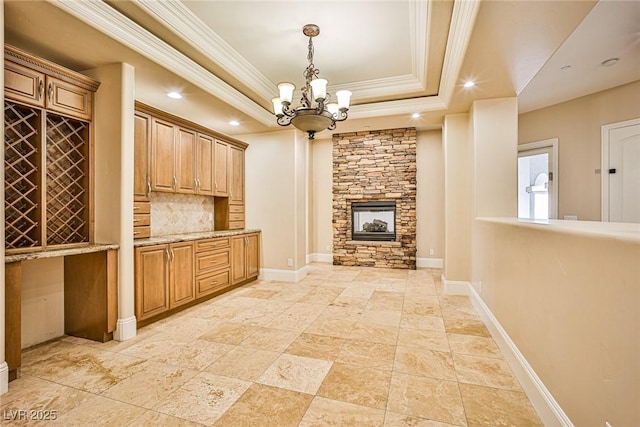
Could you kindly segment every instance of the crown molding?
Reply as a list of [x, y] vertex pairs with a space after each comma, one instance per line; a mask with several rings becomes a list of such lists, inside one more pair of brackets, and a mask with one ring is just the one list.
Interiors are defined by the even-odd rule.
[[439, 91], [439, 95], [447, 106], [448, 105], [454, 92], [461, 68], [463, 63], [466, 50], [471, 36], [475, 21], [480, 5], [480, 0], [456, 0], [454, 4], [442, 71]]
[[78, 1], [51, 0], [52, 4], [77, 18], [144, 56], [161, 66], [170, 70], [181, 77], [230, 105], [242, 111], [265, 125], [272, 127], [277, 126], [271, 113], [172, 47], [102, 1]]
[[[268, 102], [276, 92], [276, 83], [271, 81], [234, 49], [179, 0], [134, 0], [136, 4], [150, 16], [174, 34], [193, 46], [201, 53], [224, 69]], [[430, 22], [428, 18], [429, 2], [434, 0], [411, 0], [409, 4], [411, 17], [411, 55], [412, 71], [411, 75], [369, 80], [334, 86], [334, 90], [347, 89], [353, 91], [353, 99], [364, 98], [381, 98], [406, 93], [423, 92], [426, 87], [426, 63], [428, 26]]]
[[[269, 127], [277, 127], [272, 113], [247, 97], [177, 50], [102, 1], [81, 1], [50, 0], [54, 5], [172, 72]], [[438, 95], [399, 100], [353, 105], [349, 111], [350, 117], [359, 118], [411, 113], [446, 109], [453, 94], [480, 4], [480, 0], [455, 0]], [[275, 86], [209, 28], [177, 0], [166, 2], [136, 0], [139, 5], [170, 27], [175, 24], [177, 30], [186, 32], [178, 34], [204, 54], [210, 56], [212, 51], [218, 63], [266, 99], [270, 99]], [[424, 90], [425, 81], [414, 74], [366, 81], [347, 85], [354, 93], [354, 100], [365, 97], [381, 97]], [[415, 61], [413, 71], [418, 74], [425, 65], [429, 7], [427, 0], [412, 0], [412, 6], [415, 10], [415, 35], [412, 45]], [[339, 90], [343, 85], [333, 85], [332, 90]], [[210, 51], [202, 46], [213, 45]]]
[[180, 37], [209, 59], [217, 64], [267, 101], [274, 96], [276, 84], [271, 81], [232, 47], [179, 0], [134, 0], [134, 2], [150, 16], [176, 35]]

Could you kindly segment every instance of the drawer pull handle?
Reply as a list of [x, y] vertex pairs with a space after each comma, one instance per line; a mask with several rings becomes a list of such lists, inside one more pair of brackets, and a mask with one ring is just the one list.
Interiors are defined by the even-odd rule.
[[140, 234], [142, 232], [136, 231], [134, 231], [133, 234], [134, 235]]
[[134, 219], [133, 221], [134, 223], [142, 221], [141, 219]]
[[218, 283], [218, 281], [214, 281], [210, 282], [210, 285], [214, 285]]
[[134, 205], [133, 210], [138, 210], [141, 208], [139, 206], [135, 206]]

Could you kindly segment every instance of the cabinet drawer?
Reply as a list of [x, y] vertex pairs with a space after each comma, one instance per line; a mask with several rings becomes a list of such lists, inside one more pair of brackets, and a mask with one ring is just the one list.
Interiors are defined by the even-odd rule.
[[133, 221], [134, 227], [143, 226], [149, 226], [150, 224], [150, 215], [148, 214], [136, 214], [138, 213], [134, 214], [134, 219]]
[[205, 253], [197, 254], [196, 261], [196, 275], [222, 268], [228, 268], [230, 265], [230, 249], [218, 251], [217, 252]]
[[5, 62], [5, 72], [4, 76], [5, 82], [5, 97], [11, 99], [18, 101], [26, 102], [33, 105], [44, 106], [44, 95], [45, 75], [41, 73], [11, 62]]
[[233, 214], [234, 213], [244, 213], [245, 211], [245, 206], [241, 204], [242, 205], [236, 205], [230, 204], [229, 207], [229, 213]]
[[134, 209], [134, 215], [137, 214], [150, 214], [150, 202], [145, 202], [136, 201], [134, 204], [133, 211]]
[[230, 244], [229, 238], [218, 238], [214, 239], [199, 240], [195, 242], [195, 249], [197, 253], [202, 252], [213, 250], [228, 248]]
[[229, 286], [230, 282], [230, 273], [229, 269], [207, 276], [200, 276], [196, 278], [196, 298], [201, 296], [224, 288]]
[[92, 115], [92, 92], [86, 89], [71, 85], [63, 81], [47, 76], [47, 100], [46, 107], [50, 110], [80, 118], [90, 120]]
[[134, 230], [133, 234], [135, 239], [145, 238], [149, 238], [150, 236], [150, 226], [134, 226]]
[[245, 217], [244, 213], [230, 213], [229, 216], [229, 221], [232, 222], [240, 221], [244, 221]]
[[240, 229], [244, 229], [245, 227], [245, 222], [243, 221], [229, 221], [229, 229], [234, 230]]

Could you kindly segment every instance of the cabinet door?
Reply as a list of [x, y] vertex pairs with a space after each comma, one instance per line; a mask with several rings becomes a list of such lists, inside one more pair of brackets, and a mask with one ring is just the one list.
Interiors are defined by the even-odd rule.
[[173, 244], [169, 245], [170, 259], [170, 276], [169, 285], [170, 299], [169, 308], [174, 308], [195, 299], [194, 267], [193, 244], [192, 242]]
[[176, 181], [177, 185], [176, 192], [186, 194], [195, 194], [196, 190], [195, 177], [195, 160], [196, 138], [196, 133], [187, 129], [178, 128], [176, 134], [175, 149]]
[[155, 246], [136, 248], [135, 253], [135, 296], [136, 316], [138, 320], [143, 320], [163, 312], [169, 309], [169, 263], [168, 249], [166, 245]]
[[91, 91], [68, 83], [49, 76], [47, 76], [46, 81], [47, 88], [46, 103], [46, 107], [50, 110], [59, 112], [63, 114], [87, 120], [90, 120], [92, 115], [92, 107], [93, 95]]
[[231, 266], [232, 284], [235, 284], [245, 280], [247, 276], [246, 271], [246, 243], [245, 236], [234, 236], [231, 240]]
[[228, 165], [229, 161], [229, 146], [226, 142], [215, 140], [215, 164], [214, 171], [215, 169], [214, 195], [216, 196], [227, 197], [229, 189], [228, 187], [229, 173]]
[[151, 117], [145, 114], [136, 112], [134, 118], [134, 200], [139, 201], [148, 201], [150, 189], [149, 172], [149, 157], [151, 126]]
[[229, 199], [230, 204], [244, 204], [244, 150], [231, 146], [230, 149], [230, 192]]
[[175, 192], [174, 152], [174, 126], [170, 123], [154, 118], [152, 121], [151, 144], [152, 186], [153, 191]]
[[5, 62], [4, 87], [6, 98], [39, 106], [44, 106], [45, 100], [44, 94], [45, 86], [45, 75], [41, 73], [11, 62]]
[[214, 195], [214, 143], [213, 138], [199, 133], [196, 144], [196, 167], [197, 193], [203, 195]]
[[257, 233], [246, 235], [246, 274], [247, 278], [257, 277], [259, 273], [259, 245], [260, 247], [259, 239], [260, 235]]

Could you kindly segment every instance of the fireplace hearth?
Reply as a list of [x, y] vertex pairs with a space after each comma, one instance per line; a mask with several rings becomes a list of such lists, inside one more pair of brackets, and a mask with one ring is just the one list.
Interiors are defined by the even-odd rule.
[[352, 202], [351, 209], [352, 240], [369, 241], [396, 241], [396, 236], [395, 229], [396, 205], [395, 201], [372, 201], [368, 202]]

